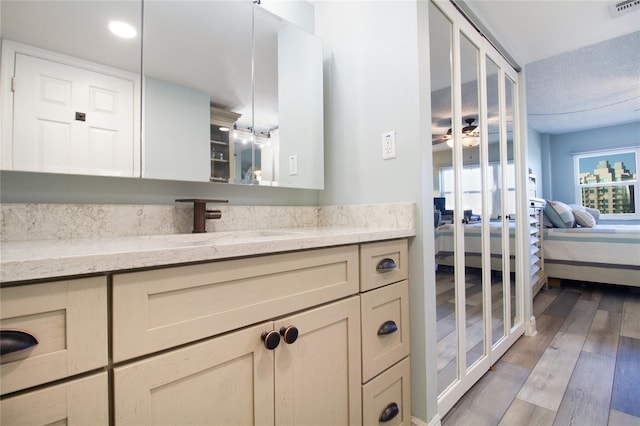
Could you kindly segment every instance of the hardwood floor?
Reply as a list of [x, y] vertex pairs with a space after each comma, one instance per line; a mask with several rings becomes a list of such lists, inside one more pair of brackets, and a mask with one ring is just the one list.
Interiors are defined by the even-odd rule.
[[534, 300], [534, 312], [537, 322], [537, 335], [532, 337], [522, 336], [495, 365], [495, 371], [489, 371], [450, 411], [442, 420], [442, 426], [467, 425], [519, 425], [640, 426], [640, 289], [571, 282], [560, 287], [541, 291]]

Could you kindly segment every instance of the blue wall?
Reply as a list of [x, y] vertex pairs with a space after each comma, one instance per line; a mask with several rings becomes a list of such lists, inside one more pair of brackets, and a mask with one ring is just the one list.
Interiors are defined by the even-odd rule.
[[549, 152], [550, 184], [550, 193], [545, 193], [545, 198], [562, 201], [566, 203], [575, 203], [573, 154], [606, 149], [612, 149], [628, 147], [636, 147], [640, 145], [640, 122], [626, 124], [583, 131], [563, 134], [549, 135], [548, 141], [543, 138], [543, 159], [545, 150]]

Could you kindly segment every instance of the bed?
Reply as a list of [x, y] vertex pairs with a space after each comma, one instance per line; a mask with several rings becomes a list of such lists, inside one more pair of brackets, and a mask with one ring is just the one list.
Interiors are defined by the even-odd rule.
[[591, 228], [545, 228], [543, 232], [543, 245], [544, 266], [547, 277], [565, 279], [640, 287], [640, 225], [614, 225], [598, 224]]
[[[482, 268], [482, 242], [481, 235], [482, 225], [479, 221], [478, 223], [464, 224], [465, 240], [464, 238], [465, 260], [465, 266], [469, 267]], [[437, 265], [454, 266], [454, 238], [453, 225], [449, 224], [437, 226], [435, 233], [435, 245], [436, 261]], [[490, 234], [491, 270], [502, 271], [502, 222], [490, 222]], [[511, 272], [515, 270], [514, 262], [515, 258], [515, 223], [511, 222], [509, 228], [510, 237], [509, 242]]]

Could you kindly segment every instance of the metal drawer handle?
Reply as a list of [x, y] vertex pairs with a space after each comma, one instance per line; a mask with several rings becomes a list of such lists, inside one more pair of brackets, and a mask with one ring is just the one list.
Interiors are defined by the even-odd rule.
[[381, 260], [380, 260], [377, 265], [376, 267], [376, 271], [382, 273], [391, 271], [397, 268], [397, 265], [393, 259], [389, 258], [385, 258]]
[[378, 336], [391, 334], [397, 331], [398, 330], [398, 326], [397, 325], [394, 321], [390, 320], [385, 322], [380, 326], [380, 327], [377, 333]]
[[399, 407], [397, 403], [393, 402], [388, 405], [381, 414], [379, 418], [379, 422], [387, 422], [391, 420], [396, 417], [399, 413], [400, 411]]
[[37, 345], [38, 341], [35, 336], [27, 332], [9, 329], [0, 330], [0, 356], [3, 358], [1, 362], [8, 362], [15, 359], [14, 355], [21, 352], [25, 352]]

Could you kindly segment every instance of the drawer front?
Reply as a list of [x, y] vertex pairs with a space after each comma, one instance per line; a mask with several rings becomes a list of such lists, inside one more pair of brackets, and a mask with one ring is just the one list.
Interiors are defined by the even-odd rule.
[[367, 381], [387, 368], [408, 355], [410, 351], [409, 306], [408, 295], [408, 281], [398, 283], [368, 292], [361, 295], [362, 353], [363, 382]]
[[380, 287], [392, 283], [407, 279], [408, 277], [408, 244], [406, 239], [402, 239], [365, 244], [361, 245], [360, 257], [361, 291], [366, 291]]
[[113, 356], [115, 362], [204, 338], [308, 307], [358, 293], [358, 246], [347, 246], [225, 261], [115, 275], [113, 279]]
[[[411, 426], [411, 420], [410, 369], [410, 358], [408, 357], [380, 375], [365, 385], [363, 385], [363, 425], [400, 425]], [[381, 418], [383, 414], [391, 419]]]
[[107, 298], [106, 277], [86, 278], [4, 288], [0, 290], [0, 328], [7, 330], [16, 330], [25, 331], [35, 336], [39, 343], [31, 349], [11, 356], [9, 362], [5, 356], [1, 368], [1, 390], [3, 394], [41, 384], [107, 365], [108, 360], [107, 313]]
[[103, 372], [92, 376], [7, 398], [0, 401], [0, 424], [16, 426], [27, 425], [52, 425], [56, 424], [73, 426], [98, 425], [109, 425], [109, 406], [107, 373]]

